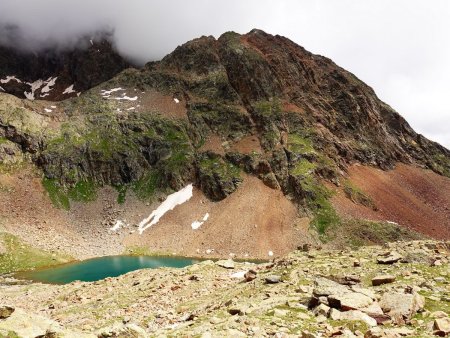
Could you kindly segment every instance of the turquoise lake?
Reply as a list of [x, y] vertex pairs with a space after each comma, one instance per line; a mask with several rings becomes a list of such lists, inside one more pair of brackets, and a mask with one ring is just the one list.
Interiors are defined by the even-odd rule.
[[182, 268], [200, 262], [200, 260], [182, 257], [163, 257], [141, 256], [108, 256], [75, 262], [44, 269], [18, 273], [16, 276], [22, 279], [27, 279], [43, 283], [64, 284], [77, 280], [89, 282], [96, 281], [109, 277], [116, 277], [131, 271], [147, 268], [154, 268], [165, 267]]

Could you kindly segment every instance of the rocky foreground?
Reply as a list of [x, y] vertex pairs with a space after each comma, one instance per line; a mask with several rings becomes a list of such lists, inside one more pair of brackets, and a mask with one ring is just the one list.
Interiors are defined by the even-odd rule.
[[450, 329], [449, 242], [417, 241], [395, 243], [385, 246], [364, 247], [356, 251], [339, 251], [311, 250], [306, 246], [284, 258], [261, 264], [256, 264], [227, 261], [207, 261], [182, 269], [139, 270], [119, 277], [92, 283], [76, 282], [66, 285], [23, 284], [9, 277], [0, 279], [0, 337], [151, 337], [155, 336], [242, 337], [248, 336], [265, 337], [416, 337], [449, 336]]

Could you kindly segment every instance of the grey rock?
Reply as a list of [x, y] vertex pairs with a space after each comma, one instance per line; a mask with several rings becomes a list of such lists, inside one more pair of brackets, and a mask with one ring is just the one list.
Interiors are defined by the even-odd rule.
[[281, 277], [277, 275], [270, 275], [265, 278], [266, 283], [269, 284], [275, 284], [281, 282]]
[[216, 266], [217, 265], [224, 268], [229, 269], [234, 269], [235, 265], [233, 260], [229, 259], [227, 260], [221, 260], [216, 262]]
[[378, 256], [377, 261], [377, 263], [382, 264], [392, 264], [397, 262], [402, 259], [402, 257], [398, 252], [394, 251], [393, 251], [386, 254]]
[[392, 283], [395, 281], [396, 277], [392, 275], [378, 275], [372, 279], [372, 285], [374, 286], [378, 286], [384, 284]]

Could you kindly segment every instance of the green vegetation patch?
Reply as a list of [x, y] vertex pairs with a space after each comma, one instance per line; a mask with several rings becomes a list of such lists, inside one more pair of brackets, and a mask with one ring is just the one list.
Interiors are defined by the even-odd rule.
[[70, 200], [81, 202], [87, 202], [94, 201], [97, 197], [96, 187], [94, 183], [90, 180], [77, 182], [73, 187], [69, 188], [60, 185], [60, 184], [56, 179], [52, 179], [44, 178], [42, 181], [43, 186], [47, 192], [50, 199], [55, 207], [61, 209], [70, 210]]
[[[155, 195], [158, 189], [162, 186], [163, 182], [163, 178], [161, 174], [158, 170], [151, 170], [145, 174], [142, 178], [132, 184], [131, 188], [138, 198], [142, 200], [151, 200]], [[119, 195], [120, 197], [120, 192]]]
[[47, 192], [50, 199], [55, 207], [62, 209], [69, 210], [70, 208], [70, 204], [68, 196], [60, 186], [57, 180], [53, 179], [44, 178], [42, 181], [43, 186]]
[[207, 173], [220, 176], [223, 180], [231, 180], [235, 178], [240, 179], [240, 168], [236, 166], [231, 163], [225, 161], [219, 156], [215, 157], [203, 157], [199, 163], [200, 169], [203, 173]]
[[288, 149], [293, 152], [295, 153], [302, 154], [314, 154], [315, 152], [310, 138], [304, 137], [298, 134], [289, 134], [288, 137]]
[[378, 209], [372, 199], [368, 196], [359, 188], [351, 182], [349, 181], [351, 180], [346, 180], [344, 183], [344, 192], [347, 197], [348, 198], [353, 202], [370, 208], [376, 211]]
[[3, 245], [6, 249], [6, 253], [0, 255], [0, 273], [8, 273], [18, 271], [30, 270], [36, 268], [49, 266], [64, 263], [73, 259], [68, 255], [54, 254], [35, 248], [23, 242], [17, 237], [8, 233], [0, 232], [0, 241], [2, 241]]

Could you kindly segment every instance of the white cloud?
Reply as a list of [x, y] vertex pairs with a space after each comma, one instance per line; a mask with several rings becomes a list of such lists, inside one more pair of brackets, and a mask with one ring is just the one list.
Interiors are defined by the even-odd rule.
[[229, 0], [225, 1], [207, 0], [132, 0], [125, 2], [105, 0], [88, 1], [48, 0], [33, 1], [25, 0], [0, 0], [0, 23], [14, 23], [23, 28], [26, 34], [23, 43], [32, 46], [43, 45], [49, 41], [63, 41], [69, 44], [75, 42], [77, 35], [103, 27], [114, 27], [117, 47], [121, 52], [141, 62], [160, 58], [171, 51], [178, 45], [201, 35], [219, 35], [228, 29], [243, 33], [255, 28], [261, 28], [270, 33], [284, 35], [313, 52], [332, 58], [336, 63], [352, 72], [375, 89], [379, 96], [403, 115], [415, 129], [430, 138], [450, 147], [450, 133], [446, 130], [450, 124], [450, 107], [445, 100], [449, 89], [448, 80], [450, 76], [450, 40], [450, 0], [427, 0], [321, 0]]

